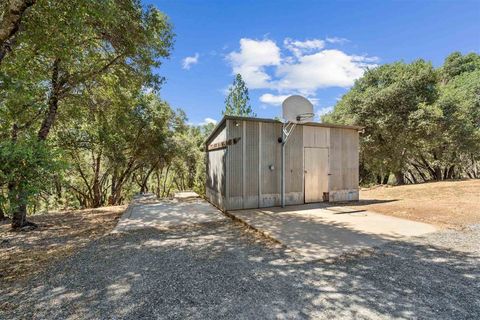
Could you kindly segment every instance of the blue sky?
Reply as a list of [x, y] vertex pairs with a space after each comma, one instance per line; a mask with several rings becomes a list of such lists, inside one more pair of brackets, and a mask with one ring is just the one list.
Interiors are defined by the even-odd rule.
[[211, 1], [151, 0], [145, 2], [155, 5], [170, 17], [176, 37], [173, 53], [157, 71], [167, 79], [159, 95], [173, 107], [182, 109], [186, 112], [190, 122], [196, 124], [221, 119], [226, 90], [233, 79], [235, 71], [241, 73], [250, 89], [251, 105], [259, 117], [273, 117], [281, 115], [281, 99], [291, 94], [301, 94], [311, 99], [318, 114], [328, 111], [362, 73], [365, 68], [400, 60], [408, 62], [418, 58], [429, 60], [436, 66], [441, 65], [445, 57], [453, 51], [480, 53], [480, 1], [249, 1]]

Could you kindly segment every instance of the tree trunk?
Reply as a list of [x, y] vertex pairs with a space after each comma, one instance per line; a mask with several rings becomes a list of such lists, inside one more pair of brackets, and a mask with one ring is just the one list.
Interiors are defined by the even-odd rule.
[[61, 199], [62, 195], [62, 186], [59, 175], [57, 174], [55, 174], [54, 177], [54, 182], [56, 194], [57, 199]]
[[43, 120], [42, 124], [38, 133], [38, 140], [46, 140], [51, 128], [55, 121], [57, 113], [60, 92], [63, 85], [59, 75], [60, 71], [60, 59], [56, 58], [53, 64], [51, 82], [52, 86], [52, 90], [49, 97], [48, 102], [48, 109]]
[[420, 156], [421, 159], [423, 164], [430, 174], [432, 179], [434, 179], [436, 178], [436, 174], [435, 171], [430, 165], [426, 159], [422, 156]]
[[446, 166], [443, 170], [443, 176], [442, 180], [446, 180], [447, 179], [448, 171], [449, 167]]
[[25, 194], [21, 191], [15, 189], [20, 186], [11, 184], [9, 187], [11, 194], [14, 194], [13, 200], [12, 198], [10, 202], [12, 205], [13, 203], [12, 222], [11, 226], [13, 230], [18, 230], [27, 227], [33, 229], [37, 228], [37, 224], [27, 221], [26, 217], [27, 215], [27, 204], [26, 200], [27, 198]]
[[92, 207], [97, 208], [101, 206], [102, 204], [102, 197], [101, 186], [99, 177], [100, 177], [101, 155], [100, 153], [96, 158], [93, 154], [92, 157], [92, 164], [94, 172], [93, 185], [92, 187], [93, 191]]
[[435, 166], [434, 169], [435, 173], [434, 176], [435, 180], [440, 181], [442, 180], [442, 171], [441, 167], [437, 166]]
[[26, 211], [27, 207], [26, 204], [23, 203], [18, 205], [15, 209], [13, 213], [12, 224], [12, 229], [19, 229], [24, 227], [28, 225], [28, 223], [26, 219], [27, 209]]
[[3, 220], [7, 219], [6, 218], [3, 208], [0, 206], [0, 221]]
[[32, 6], [37, 0], [10, 0], [9, 4], [5, 6], [5, 11], [1, 21], [0, 22], [0, 64], [8, 51], [12, 51], [11, 50], [12, 41], [18, 31], [19, 31], [22, 18], [28, 8]]
[[414, 184], [418, 184], [418, 180], [417, 179], [412, 171], [413, 170], [408, 170], [408, 172], [409, 172]]
[[405, 175], [406, 180], [411, 184], [413, 184], [412, 178], [411, 180], [410, 177], [407, 176], [409, 175]]
[[166, 196], [165, 195], [166, 191], [167, 191], [166, 186], [168, 175], [170, 169], [170, 165], [167, 165], [166, 170], [165, 177], [164, 177], [162, 193], [162, 198]]
[[398, 171], [394, 173], [395, 177], [397, 186], [398, 185], [404, 185], [405, 183], [405, 177], [402, 171]]
[[389, 174], [386, 174], [383, 178], [382, 184], [386, 184], [384, 185], [388, 184], [389, 176]]
[[413, 163], [412, 164], [413, 166], [416, 170], [420, 176], [422, 178], [423, 182], [427, 182], [428, 179], [427, 178], [423, 172], [421, 171], [419, 166]]
[[454, 177], [455, 170], [455, 166], [453, 164], [448, 170], [447, 177], [445, 178], [449, 179], [453, 179]]

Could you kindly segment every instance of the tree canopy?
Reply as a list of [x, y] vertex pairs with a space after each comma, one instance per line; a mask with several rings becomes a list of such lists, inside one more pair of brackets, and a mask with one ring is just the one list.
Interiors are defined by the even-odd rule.
[[384, 65], [366, 71], [363, 77], [359, 79], [348, 93], [343, 96], [331, 113], [325, 115], [322, 120], [326, 122], [361, 125], [365, 127], [365, 131], [361, 136], [361, 177], [365, 183], [374, 182], [386, 182], [390, 174], [394, 174], [397, 183], [428, 181], [466, 177], [479, 177], [480, 141], [480, 56], [473, 53], [465, 55], [456, 52], [447, 57], [443, 66], [435, 69], [429, 62], [418, 60], [411, 63], [398, 62]]
[[164, 78], [153, 72], [171, 52], [174, 36], [168, 17], [153, 6], [145, 6], [136, 0], [102, 1], [28, 1], [10, 0], [1, 8], [0, 23], [0, 48], [2, 53], [0, 63], [0, 214], [12, 217], [12, 227], [21, 228], [30, 225], [26, 219], [27, 213], [53, 209], [79, 208], [121, 204], [135, 192], [154, 192], [161, 196], [168, 196], [176, 190], [193, 189], [201, 191], [203, 180], [201, 142], [207, 133], [204, 129], [189, 127], [184, 111], [172, 109], [159, 95]]

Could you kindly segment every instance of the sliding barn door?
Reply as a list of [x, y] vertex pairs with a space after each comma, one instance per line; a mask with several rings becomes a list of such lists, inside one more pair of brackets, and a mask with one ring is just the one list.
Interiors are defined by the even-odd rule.
[[304, 148], [304, 167], [305, 173], [304, 177], [305, 189], [305, 202], [307, 203], [323, 201], [323, 193], [328, 191], [328, 148]]

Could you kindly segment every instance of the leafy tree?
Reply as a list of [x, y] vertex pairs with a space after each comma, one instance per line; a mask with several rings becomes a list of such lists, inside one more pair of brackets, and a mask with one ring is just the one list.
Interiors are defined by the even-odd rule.
[[443, 66], [440, 70], [443, 76], [444, 80], [448, 81], [449, 80], [463, 73], [468, 72], [472, 72], [476, 70], [480, 69], [480, 56], [475, 53], [470, 53], [466, 55], [463, 55], [459, 52], [454, 52], [446, 58]]
[[[22, 17], [22, 31], [15, 35], [14, 54], [7, 55], [0, 66], [0, 86], [1, 90], [0, 111], [2, 118], [0, 134], [4, 137], [10, 136], [12, 141], [24, 139], [35, 139], [45, 142], [51, 135], [52, 130], [59, 125], [58, 116], [61, 109], [75, 106], [71, 101], [88, 93], [91, 88], [95, 87], [102, 76], [109, 74], [123, 85], [129, 83], [138, 88], [143, 86], [158, 89], [163, 79], [151, 73], [152, 67], [160, 66], [160, 58], [168, 56], [172, 41], [171, 28], [166, 17], [154, 7], [144, 8], [139, 2], [128, 0], [91, 2], [86, 1], [64, 2], [39, 1]], [[14, 217], [21, 216], [17, 221], [25, 221], [26, 209], [11, 202], [10, 208]], [[27, 192], [11, 190], [18, 194], [28, 196]], [[18, 187], [25, 186], [29, 182], [21, 182]]]
[[324, 120], [330, 122], [339, 122], [360, 124], [365, 127], [365, 132], [362, 136], [362, 156], [370, 170], [377, 172], [381, 180], [391, 172], [395, 173], [398, 182], [403, 183], [403, 171], [406, 167], [408, 157], [417, 140], [411, 127], [412, 116], [419, 112], [419, 107], [423, 104], [429, 104], [434, 101], [437, 95], [435, 84], [437, 79], [436, 74], [431, 64], [422, 60], [418, 60], [409, 65], [401, 62], [383, 66], [367, 71], [363, 77], [357, 81], [351, 91], [346, 94], [337, 105], [333, 113], [326, 116]]
[[480, 56], [476, 54], [463, 55], [454, 53], [445, 59], [445, 63], [441, 68], [435, 69], [427, 62], [420, 60], [407, 64], [400, 62], [381, 66], [367, 72], [337, 104], [332, 112], [323, 117], [323, 121], [337, 123], [365, 125], [365, 133], [361, 135], [361, 177], [364, 182], [375, 181], [379, 183], [386, 183], [390, 174], [394, 173], [397, 184], [447, 179], [465, 176], [478, 178], [478, 162], [480, 150], [480, 102]]
[[14, 46], [16, 34], [17, 34], [20, 28], [22, 18], [28, 8], [35, 4], [36, 0], [7, 0], [0, 8], [0, 64], [5, 56], [12, 48]]
[[225, 100], [225, 110], [223, 111], [223, 115], [229, 115], [247, 117], [256, 117], [256, 114], [252, 110], [250, 104], [250, 100], [249, 96], [248, 89], [240, 74], [237, 74], [233, 82], [232, 86], [230, 86], [228, 95]]
[[[48, 146], [46, 142], [26, 139], [16, 140], [18, 141], [5, 140], [0, 143], [0, 187], [8, 187], [8, 199], [0, 193], [0, 208], [8, 201], [11, 211], [26, 211], [26, 207], [33, 201], [32, 196], [39, 193], [57, 170], [61, 169], [61, 162], [58, 161], [58, 155], [56, 150]], [[28, 226], [35, 227], [35, 224], [27, 222], [25, 216], [21, 215], [14, 215], [12, 221], [12, 226]]]

